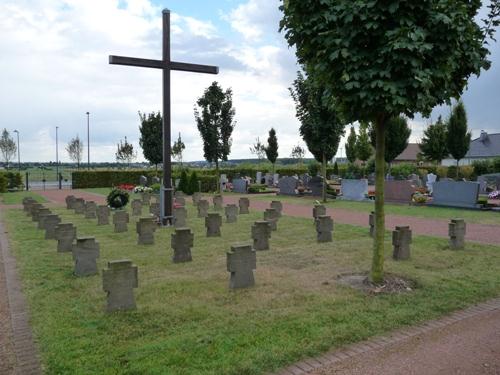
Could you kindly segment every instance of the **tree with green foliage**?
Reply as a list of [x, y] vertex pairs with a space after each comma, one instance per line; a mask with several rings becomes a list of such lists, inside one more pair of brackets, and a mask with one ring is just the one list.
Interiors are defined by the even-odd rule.
[[[219, 181], [219, 161], [227, 161], [227, 158], [230, 153], [232, 141], [231, 136], [236, 123], [233, 119], [235, 115], [235, 110], [232, 103], [232, 90], [228, 88], [225, 92], [217, 82], [213, 82], [204, 92], [204, 94], [197, 100], [194, 111], [194, 115], [196, 120], [198, 129], [203, 140], [204, 146], [204, 156], [207, 161], [215, 163], [217, 181]], [[220, 191], [219, 183], [217, 190]]]
[[365, 164], [368, 159], [372, 156], [373, 150], [372, 146], [370, 142], [370, 138], [368, 133], [367, 126], [362, 124], [359, 129], [359, 134], [357, 137], [355, 145], [355, 153], [357, 158]]
[[117, 151], [115, 154], [116, 159], [118, 163], [122, 162], [126, 163], [129, 168], [131, 162], [135, 159], [137, 155], [134, 151], [134, 148], [132, 144], [128, 142], [127, 138], [126, 136], [123, 142], [121, 139], [117, 145]]
[[139, 144], [143, 151], [144, 158], [154, 165], [156, 170], [158, 169], [158, 164], [163, 163], [163, 141], [162, 118], [160, 112], [154, 112], [147, 114], [139, 112], [138, 112], [141, 122], [139, 127], [140, 135]]
[[191, 195], [197, 192], [199, 192], [199, 180], [196, 171], [193, 170], [190, 176], [189, 181], [189, 194]]
[[439, 116], [437, 121], [435, 124], [431, 124], [424, 130], [422, 139], [420, 145], [421, 154], [426, 160], [435, 162], [438, 164], [449, 155], [447, 144], [447, 125], [443, 121], [441, 116]]
[[333, 174], [336, 176], [340, 175], [339, 174], [339, 170], [337, 161], [334, 162], [333, 170]]
[[447, 148], [452, 157], [456, 160], [456, 164], [457, 168], [456, 177], [458, 180], [459, 174], [459, 161], [464, 158], [470, 148], [471, 134], [468, 130], [467, 117], [465, 107], [462, 101], [458, 101], [458, 103], [453, 107], [452, 112], [447, 122]]
[[72, 160], [77, 163], [77, 167], [79, 170], [81, 159], [82, 161], [83, 151], [84, 145], [78, 135], [76, 137], [71, 139], [66, 147], [66, 151], [67, 151], [70, 158]]
[[189, 188], [189, 180], [188, 176], [187, 171], [184, 167], [181, 172], [181, 174], [179, 182], [177, 189], [179, 191], [181, 191], [186, 194], [189, 194], [190, 189]]
[[355, 130], [353, 126], [351, 126], [350, 133], [347, 139], [345, 146], [346, 156], [347, 160], [351, 163], [355, 162], [357, 157], [356, 152], [357, 136]]
[[256, 140], [256, 141], [250, 148], [250, 152], [255, 155], [256, 155], [259, 161], [263, 160], [266, 156], [265, 146], [260, 140], [258, 136]]
[[299, 145], [297, 145], [293, 147], [291, 153], [291, 158], [296, 160], [299, 165], [302, 165], [303, 157], [304, 159], [305, 152], [304, 148]]
[[365, 121], [374, 123], [376, 138], [375, 161], [376, 165], [375, 224], [374, 247], [371, 274], [371, 281], [380, 285], [384, 280], [384, 245], [385, 227], [384, 198], [385, 134], [390, 118], [402, 114], [412, 118], [416, 112], [427, 116], [435, 106], [450, 102], [451, 97], [459, 99], [471, 75], [479, 75], [482, 69], [488, 69], [490, 64], [486, 38], [492, 37], [492, 28], [498, 24], [500, 0], [490, 0], [490, 11], [485, 26], [478, 25], [477, 16], [483, 1], [454, 1], [432, 0], [413, 1], [393, 0], [332, 0], [328, 1], [306, 0], [285, 0], [281, 8], [284, 13], [281, 26], [289, 45], [295, 47], [299, 63], [305, 66], [307, 73], [326, 86], [345, 119], [350, 122]]
[[274, 175], [275, 171], [275, 164], [277, 160], [278, 156], [278, 140], [274, 128], [271, 128], [269, 132], [269, 136], [267, 141], [267, 145], [265, 148], [266, 157], [272, 165], [272, 172]]
[[8, 131], [4, 128], [2, 134], [0, 138], [0, 151], [5, 162], [7, 169], [9, 166], [10, 160], [15, 156], [17, 149], [17, 148], [16, 144], [14, 140], [10, 135]]
[[324, 180], [322, 192], [323, 202], [326, 202], [326, 170], [328, 161], [332, 159], [337, 152], [340, 140], [345, 133], [345, 124], [340, 118], [334, 106], [328, 93], [324, 88], [308, 77], [304, 77], [300, 71], [290, 90], [296, 105], [296, 115], [301, 123], [300, 132], [309, 150], [317, 161], [321, 163], [322, 167], [322, 175]]
[[185, 148], [185, 145], [181, 138], [181, 133], [179, 132], [178, 138], [174, 143], [171, 150], [171, 153], [174, 158], [181, 166], [182, 167], [183, 156], [183, 152]]

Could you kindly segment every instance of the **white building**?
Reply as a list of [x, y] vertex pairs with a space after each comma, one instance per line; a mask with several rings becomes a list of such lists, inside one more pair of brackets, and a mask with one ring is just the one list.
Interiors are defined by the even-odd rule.
[[[459, 161], [459, 165], [471, 165], [474, 161], [491, 159], [495, 158], [500, 157], [500, 133], [490, 134], [482, 131], [479, 137], [471, 141], [469, 150], [465, 157]], [[451, 158], [451, 155], [450, 157], [445, 159], [441, 162], [443, 166], [456, 166], [456, 160]]]

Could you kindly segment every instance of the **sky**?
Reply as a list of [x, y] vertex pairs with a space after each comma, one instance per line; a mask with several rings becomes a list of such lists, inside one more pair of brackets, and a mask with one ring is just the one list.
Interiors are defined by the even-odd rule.
[[[56, 127], [58, 127], [59, 157], [62, 162], [70, 161], [64, 148], [70, 139], [79, 135], [87, 148], [87, 111], [90, 112], [90, 162], [115, 161], [116, 144], [126, 137], [136, 148], [139, 162], [144, 160], [139, 144], [139, 111], [146, 113], [161, 110], [161, 70], [109, 65], [108, 55], [161, 59], [161, 10], [168, 7], [172, 15], [171, 56], [173, 60], [220, 66], [219, 76], [172, 71], [172, 139], [176, 139], [179, 131], [186, 146], [184, 161], [203, 160], [203, 148], [193, 115], [194, 103], [215, 79], [225, 88], [232, 88], [236, 122], [230, 159], [251, 158], [250, 148], [257, 137], [264, 141], [271, 126], [277, 130], [280, 157], [289, 157], [293, 145], [305, 146], [298, 132], [300, 124], [295, 117], [295, 107], [288, 90], [299, 68], [294, 53], [278, 30], [281, 17], [278, 0], [19, 0], [0, 0], [0, 129], [19, 130], [21, 161], [56, 161]], [[491, 47], [493, 65], [490, 70], [472, 78], [463, 97], [469, 116], [469, 125], [475, 138], [483, 130], [491, 133], [500, 131], [500, 46], [494, 43]], [[413, 143], [421, 139], [423, 129], [440, 114], [448, 116], [450, 107], [436, 108], [430, 119], [415, 118], [411, 122]], [[342, 142], [337, 156], [346, 155]]]

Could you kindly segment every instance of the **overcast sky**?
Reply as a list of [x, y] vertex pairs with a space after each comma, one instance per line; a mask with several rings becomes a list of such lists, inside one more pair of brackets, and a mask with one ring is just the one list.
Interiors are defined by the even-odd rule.
[[[288, 157], [294, 144], [304, 145], [299, 136], [294, 106], [288, 91], [298, 69], [294, 55], [278, 32], [280, 0], [39, 0], [0, 0], [0, 127], [20, 131], [22, 161], [55, 161], [55, 126], [59, 127], [60, 160], [69, 161], [64, 147], [70, 139], [78, 134], [86, 142], [86, 111], [90, 112], [91, 161], [113, 161], [117, 142], [125, 137], [138, 149], [139, 161], [144, 159], [139, 148], [138, 111], [148, 112], [161, 110], [161, 70], [108, 65], [109, 54], [161, 59], [161, 10], [168, 7], [172, 12], [172, 60], [217, 65], [221, 68], [218, 76], [178, 72], [172, 72], [172, 139], [180, 132], [186, 145], [185, 160], [203, 160], [202, 145], [193, 116], [193, 104], [215, 78], [225, 88], [233, 88], [237, 123], [233, 136], [233, 145], [230, 158], [252, 158], [249, 149], [257, 136], [264, 141], [271, 126], [276, 129], [279, 141], [279, 157]], [[489, 132], [500, 132], [500, 48], [496, 43], [492, 48], [493, 67], [478, 79], [473, 78], [464, 97], [469, 116], [469, 123], [475, 137], [483, 129]], [[418, 141], [428, 120], [417, 119], [412, 124], [412, 141]], [[435, 110], [434, 119], [439, 113], [448, 114], [449, 107]], [[338, 155], [345, 154], [342, 144]]]

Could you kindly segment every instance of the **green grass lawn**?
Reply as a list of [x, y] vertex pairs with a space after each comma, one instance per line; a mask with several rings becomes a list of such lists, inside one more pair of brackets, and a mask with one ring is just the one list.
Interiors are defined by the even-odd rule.
[[249, 240], [251, 223], [262, 217], [260, 213], [239, 216], [237, 224], [223, 224], [222, 238], [205, 238], [203, 220], [195, 218], [194, 207], [188, 205], [190, 218], [188, 222], [195, 234], [192, 263], [172, 264], [171, 259], [170, 237], [172, 229], [158, 229], [154, 246], [136, 246], [135, 222], [130, 222], [128, 233], [114, 234], [111, 226], [96, 227], [96, 220], [87, 220], [63, 208], [55, 210], [64, 220], [76, 224], [80, 236], [95, 235], [101, 247], [100, 270], [104, 269], [109, 260], [130, 259], [139, 267], [139, 287], [135, 290], [137, 311], [106, 314], [101, 275], [77, 279], [72, 275], [73, 261], [70, 253], [57, 254], [55, 241], [42, 239], [44, 235], [21, 210], [10, 210], [5, 214], [12, 248], [17, 258], [24, 287], [30, 306], [33, 326], [46, 374], [259, 374], [275, 370], [306, 357], [403, 326], [415, 324], [480, 301], [500, 295], [500, 247], [468, 244], [466, 251], [448, 251], [447, 240], [427, 237], [414, 237], [411, 261], [398, 262], [392, 261], [389, 240], [386, 247], [386, 271], [413, 279], [419, 287], [407, 294], [370, 296], [336, 283], [336, 277], [343, 273], [368, 271], [371, 260], [371, 240], [365, 228], [336, 224], [333, 243], [316, 244], [313, 221], [302, 218], [283, 217], [272, 235], [271, 250], [257, 253], [256, 287], [234, 291], [228, 289], [229, 274], [226, 269], [226, 254], [231, 244]]
[[10, 205], [22, 204], [22, 199], [26, 197], [31, 197], [37, 201], [38, 202], [43, 203], [47, 201], [44, 197], [37, 194], [31, 191], [22, 191], [20, 192], [14, 192], [0, 193], [0, 197], [3, 204]]
[[[453, 208], [422, 206], [416, 206], [386, 203], [384, 207], [386, 215], [399, 215], [435, 219], [444, 219], [448, 220], [454, 217], [459, 217], [464, 219], [469, 223], [500, 225], [500, 212], [472, 210]], [[327, 207], [334, 208], [338, 208], [356, 211], [369, 212], [374, 210], [374, 202], [360, 202], [337, 200], [329, 200], [326, 204]], [[279, 200], [283, 202], [313, 206], [316, 200], [309, 197], [294, 197], [279, 195], [257, 195], [249, 195], [250, 199], [265, 200], [263, 201]]]

